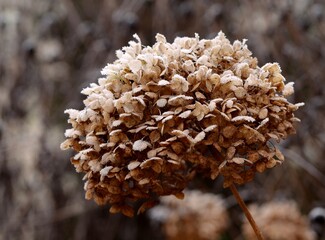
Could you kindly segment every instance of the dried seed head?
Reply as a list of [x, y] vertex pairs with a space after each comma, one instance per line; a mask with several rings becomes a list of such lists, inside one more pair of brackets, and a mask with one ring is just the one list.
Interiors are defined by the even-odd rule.
[[151, 47], [143, 47], [137, 35], [135, 35], [136, 41], [130, 41], [129, 45], [117, 51], [117, 60], [112, 64], [108, 64], [102, 71], [103, 77], [81, 92], [88, 97], [84, 100], [85, 108], [80, 111], [72, 109], [66, 110], [72, 128], [66, 131], [67, 140], [60, 145], [62, 149], [73, 148], [77, 153], [71, 160], [77, 171], [85, 173], [87, 199], [93, 198], [98, 204], [112, 204], [112, 212], [120, 211], [128, 215], [132, 215], [129, 204], [140, 199], [154, 200], [156, 196], [175, 194], [179, 195], [196, 172], [214, 179], [221, 174], [225, 178], [224, 185], [226, 187], [233, 183], [242, 184], [253, 179], [255, 171], [261, 172], [282, 162], [283, 157], [273, 144], [269, 144], [271, 139], [278, 141], [295, 132], [293, 122], [297, 120], [293, 113], [302, 105], [289, 103], [285, 96], [293, 94], [293, 83], [285, 84], [278, 63], [267, 64], [262, 67], [257, 67], [257, 61], [248, 49], [245, 41], [235, 41], [232, 45], [221, 31], [215, 38], [210, 40], [184, 37], [175, 39], [174, 43], [168, 43], [163, 35], [158, 34], [156, 38], [157, 42]]
[[153, 221], [158, 221], [162, 223], [166, 238], [170, 240], [183, 239], [219, 239], [222, 234], [228, 227], [229, 219], [223, 200], [219, 196], [193, 190], [195, 191], [185, 191], [185, 197], [183, 201], [173, 196], [161, 197], [161, 204], [150, 210], [149, 215]]
[[[264, 235], [265, 239], [270, 240], [276, 240], [280, 239], [289, 240], [298, 240], [302, 239], [307, 240], [315, 240], [316, 236], [309, 226], [306, 218], [302, 216], [295, 202], [291, 201], [286, 201], [282, 202], [270, 202], [263, 205], [259, 206], [254, 205], [250, 207], [250, 210], [255, 219]], [[253, 231], [250, 225], [246, 220], [242, 228], [245, 239], [256, 239], [255, 233]]]

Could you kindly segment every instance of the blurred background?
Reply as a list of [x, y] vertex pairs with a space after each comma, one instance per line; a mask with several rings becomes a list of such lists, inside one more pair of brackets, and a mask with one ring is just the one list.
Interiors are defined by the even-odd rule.
[[[294, 102], [305, 102], [306, 106], [296, 113], [302, 121], [297, 127], [297, 134], [280, 144], [286, 159], [284, 164], [257, 176], [254, 182], [238, 187], [246, 203], [263, 203], [277, 200], [290, 199], [295, 201], [301, 213], [306, 216], [314, 207], [325, 207], [325, 68], [325, 0], [249, 1], [174, 0], [0, 0], [0, 239], [119, 239], [123, 240], [148, 239], [167, 239], [162, 223], [147, 213], [132, 218], [109, 214], [108, 207], [102, 207], [84, 199], [82, 175], [76, 173], [69, 160], [73, 152], [62, 152], [58, 147], [64, 139], [64, 130], [68, 127], [67, 116], [62, 113], [67, 108], [83, 108], [81, 90], [100, 76], [100, 70], [109, 62], [114, 61], [116, 50], [127, 44], [134, 33], [138, 33], [144, 45], [152, 45], [157, 32], [164, 34], [171, 43], [176, 36], [193, 36], [196, 32], [203, 38], [213, 38], [221, 29], [231, 41], [247, 38], [249, 48], [258, 59], [260, 67], [268, 62], [279, 62], [287, 81], [295, 81], [295, 95], [290, 100]], [[219, 239], [243, 239], [241, 231], [242, 213], [228, 189], [222, 189], [222, 180], [212, 181], [200, 179], [189, 187], [220, 195], [225, 200], [231, 223]]]

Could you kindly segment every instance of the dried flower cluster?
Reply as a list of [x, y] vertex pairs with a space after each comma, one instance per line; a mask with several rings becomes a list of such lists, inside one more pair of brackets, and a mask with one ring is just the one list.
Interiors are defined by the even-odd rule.
[[[156, 196], [172, 194], [182, 198], [182, 192], [191, 178], [198, 172], [214, 179], [219, 175], [223, 175], [225, 188], [233, 183], [241, 184], [252, 180], [255, 172], [262, 172], [267, 168], [271, 168], [283, 161], [283, 155], [269, 142], [272, 138], [278, 141], [295, 132], [292, 123], [298, 120], [293, 114], [301, 104], [292, 104], [285, 98], [293, 93], [293, 83], [284, 84], [285, 80], [277, 63], [268, 63], [262, 67], [258, 67], [256, 58], [253, 58], [244, 41], [235, 41], [232, 45], [221, 31], [215, 38], [210, 40], [184, 37], [175, 39], [173, 43], [168, 43], [163, 35], [157, 34], [155, 44], [151, 47], [143, 47], [139, 38], [135, 34], [136, 41], [130, 41], [129, 46], [117, 51], [117, 60], [103, 69], [102, 73], [105, 77], [100, 79], [81, 92], [87, 96], [84, 110], [68, 109], [69, 122], [73, 126], [65, 132], [67, 140], [60, 145], [62, 149], [72, 148], [78, 152], [71, 160], [78, 172], [84, 172], [86, 199], [93, 198], [99, 204], [112, 204], [111, 212], [121, 212], [129, 216], [133, 215], [133, 209], [127, 204], [140, 199], [152, 200]], [[141, 212], [152, 204], [148, 201], [140, 208]]]
[[222, 234], [228, 227], [228, 215], [223, 201], [219, 196], [194, 190], [190, 191], [185, 191], [185, 200], [179, 200], [172, 196], [162, 197], [161, 200], [161, 205], [159, 205], [150, 210], [150, 215], [153, 220], [160, 221], [162, 222], [165, 235], [167, 239], [172, 240], [183, 239], [200, 240], [219, 239]]
[[[307, 219], [303, 216], [301, 214], [295, 202], [289, 201], [282, 202], [270, 202], [263, 205], [259, 206], [254, 205], [249, 208], [251, 212], [259, 226], [266, 240], [315, 240], [316, 238], [315, 234], [309, 227]], [[255, 234], [252, 229], [249, 223], [246, 221], [243, 226], [243, 233], [246, 238], [244, 239], [256, 239]]]

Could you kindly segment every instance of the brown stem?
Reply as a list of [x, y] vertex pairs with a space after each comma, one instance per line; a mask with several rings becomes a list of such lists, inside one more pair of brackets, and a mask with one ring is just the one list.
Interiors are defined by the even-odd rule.
[[263, 236], [251, 214], [248, 209], [246, 205], [242, 199], [234, 184], [233, 183], [230, 187], [230, 189], [232, 192], [238, 203], [242, 209], [246, 217], [254, 231], [258, 240], [264, 240]]

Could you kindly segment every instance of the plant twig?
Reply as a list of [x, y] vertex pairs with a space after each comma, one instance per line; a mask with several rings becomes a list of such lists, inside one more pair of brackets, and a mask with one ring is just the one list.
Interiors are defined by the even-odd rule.
[[234, 184], [232, 184], [231, 186], [230, 184], [230, 189], [232, 192], [232, 193], [236, 199], [238, 203], [242, 209], [246, 217], [253, 229], [255, 233], [258, 240], [264, 240], [263, 236], [251, 214], [248, 209], [246, 205], [242, 199]]

